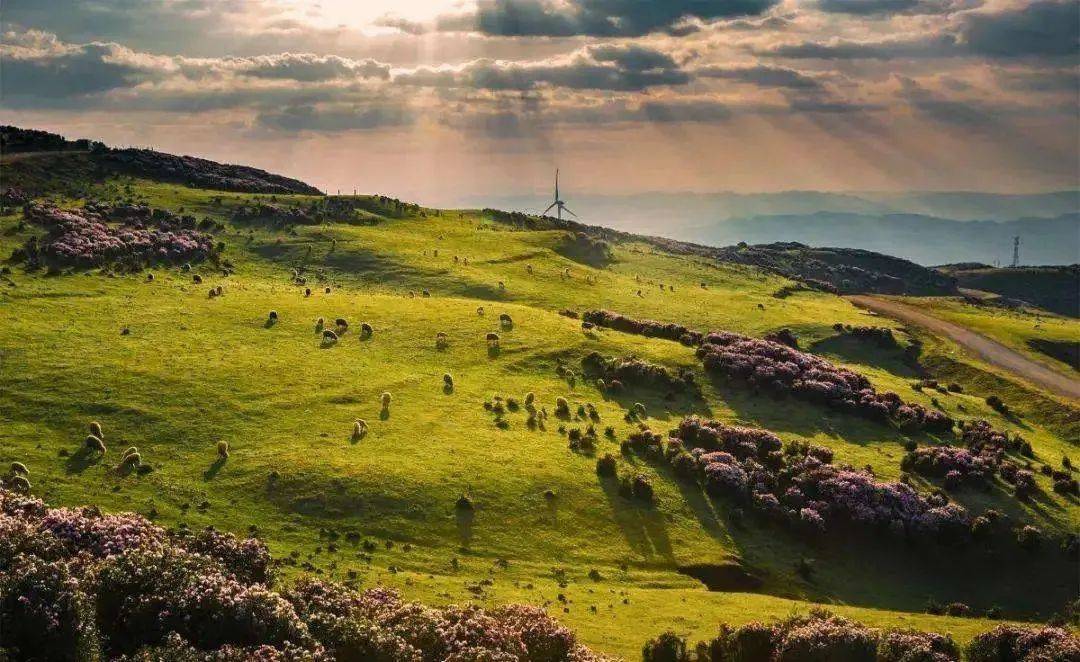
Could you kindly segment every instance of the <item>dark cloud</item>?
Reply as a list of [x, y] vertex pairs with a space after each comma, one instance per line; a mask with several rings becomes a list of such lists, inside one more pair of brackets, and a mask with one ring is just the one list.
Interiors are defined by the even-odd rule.
[[259, 127], [276, 131], [296, 132], [338, 133], [347, 131], [368, 130], [390, 127], [399, 127], [412, 124], [415, 120], [413, 113], [403, 106], [372, 104], [362, 104], [349, 106], [335, 105], [331, 106], [299, 105], [287, 107], [279, 111], [269, 111], [258, 114], [255, 121]]
[[1080, 0], [1061, 2], [1042, 0], [1016, 9], [992, 13], [972, 12], [961, 14], [954, 31], [898, 39], [871, 41], [812, 41], [783, 45], [760, 51], [761, 55], [795, 59], [847, 60], [864, 59], [890, 60], [895, 59], [947, 57], [980, 57], [991, 58], [1077, 56], [1080, 51]]
[[817, 79], [798, 71], [786, 68], [759, 65], [746, 67], [704, 67], [694, 70], [694, 74], [700, 77], [725, 79], [754, 85], [762, 88], [817, 89], [821, 87], [821, 83]]
[[1080, 51], [1080, 1], [1074, 0], [1063, 2], [1046, 1], [1034, 2], [1015, 10], [990, 14], [972, 13], [965, 16], [965, 24], [961, 34], [964, 47], [971, 53], [991, 57], [1054, 56], [1077, 56]]
[[288, 79], [307, 82], [327, 81], [337, 79], [370, 78], [388, 79], [390, 74], [390, 66], [371, 59], [360, 61], [334, 56], [323, 56], [306, 53], [283, 53], [285, 54], [260, 56], [233, 61], [237, 72], [255, 77], [275, 79]]
[[394, 80], [398, 84], [433, 87], [459, 87], [495, 90], [529, 90], [541, 86], [547, 86], [583, 90], [637, 91], [656, 86], [687, 84], [690, 80], [689, 74], [680, 68], [671, 57], [661, 52], [635, 45], [625, 46], [603, 45], [588, 48], [565, 60], [528, 63], [481, 60], [473, 62], [459, 69], [435, 69], [423, 68], [397, 75]]
[[778, 4], [779, 0], [561, 0], [480, 0], [476, 13], [444, 17], [438, 21], [438, 29], [449, 31], [475, 31], [490, 35], [509, 36], [544, 36], [565, 37], [582, 35], [603, 37], [636, 36], [662, 31], [684, 34], [695, 31], [687, 23], [694, 20], [707, 21], [717, 19], [759, 15]]
[[938, 122], [974, 130], [983, 130], [996, 124], [998, 120], [993, 110], [985, 108], [980, 104], [946, 98], [940, 94], [926, 88], [910, 78], [899, 77], [901, 85], [901, 95], [917, 113]]
[[917, 15], [922, 14], [948, 14], [967, 9], [971, 9], [983, 5], [982, 0], [819, 0], [817, 5], [820, 10], [829, 13], [836, 13], [863, 16], [885, 16], [899, 14]]
[[994, 73], [1000, 86], [1005, 89], [1032, 92], [1063, 92], [1075, 95], [1080, 93], [1080, 73], [1075, 69], [1061, 69], [1039, 70], [1025, 69], [1027, 70], [1000, 70]]

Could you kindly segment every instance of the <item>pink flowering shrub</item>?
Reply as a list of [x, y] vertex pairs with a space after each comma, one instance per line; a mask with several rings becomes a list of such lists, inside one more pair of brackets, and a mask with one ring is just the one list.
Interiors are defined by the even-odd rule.
[[1080, 659], [1080, 638], [1066, 629], [1054, 627], [1043, 627], [1039, 628], [1002, 624], [989, 632], [976, 636], [967, 647], [966, 652], [969, 662], [1040, 662], [1047, 661], [1075, 662]]
[[927, 409], [921, 405], [905, 403], [894, 393], [878, 393], [864, 376], [847, 369], [838, 367], [823, 358], [802, 352], [783, 341], [761, 340], [726, 332], [714, 332], [707, 335], [697, 352], [706, 370], [729, 378], [742, 380], [754, 387], [782, 394], [790, 394], [809, 401], [883, 421], [892, 420], [904, 430], [923, 430], [938, 433], [949, 433], [955, 423], [952, 419], [940, 411]]
[[986, 485], [996, 470], [998, 462], [996, 455], [981, 455], [968, 449], [946, 446], [919, 447], [905, 455], [900, 466], [906, 471], [910, 471], [933, 477], [945, 478], [947, 486], [954, 487], [966, 482]]
[[579, 644], [573, 634], [536, 607], [513, 606], [486, 609], [470, 606], [435, 609], [402, 600], [396, 592], [384, 589], [359, 591], [328, 582], [302, 581], [284, 594], [272, 589], [271, 559], [264, 544], [208, 529], [198, 533], [168, 532], [135, 514], [104, 515], [95, 508], [48, 508], [42, 501], [0, 489], [0, 659], [78, 659], [263, 661], [357, 659], [385, 662], [474, 661], [586, 662], [599, 659]]
[[178, 263], [200, 261], [210, 256], [214, 250], [212, 236], [184, 225], [194, 225], [194, 218], [188, 222], [167, 212], [152, 213], [148, 218], [121, 207], [122, 224], [112, 225], [108, 215], [112, 209], [90, 206], [81, 210], [63, 210], [52, 206], [34, 205], [27, 209], [27, 218], [46, 229], [47, 234], [33, 249], [50, 265], [88, 267], [117, 262], [132, 266], [140, 266], [157, 263]]
[[700, 345], [703, 335], [699, 332], [691, 330], [684, 326], [672, 323], [664, 323], [651, 320], [637, 320], [608, 310], [591, 310], [582, 314], [581, 319], [597, 326], [614, 329], [622, 332], [677, 341], [689, 346]]

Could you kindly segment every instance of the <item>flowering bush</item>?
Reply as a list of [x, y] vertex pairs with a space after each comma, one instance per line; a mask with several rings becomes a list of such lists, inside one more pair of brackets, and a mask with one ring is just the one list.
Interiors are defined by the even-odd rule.
[[878, 662], [954, 662], [959, 660], [959, 650], [949, 635], [945, 635], [915, 630], [894, 630], [885, 633], [881, 636], [877, 654]]
[[782, 342], [755, 339], [728, 332], [714, 332], [707, 335], [697, 353], [706, 370], [734, 379], [745, 380], [749, 385], [782, 394], [789, 394], [844, 411], [856, 412], [875, 420], [893, 420], [904, 429], [945, 433], [952, 430], [955, 421], [942, 412], [925, 408], [921, 405], [904, 403], [896, 393], [877, 393], [865, 377], [848, 369], [840, 368], [822, 358], [798, 350]]
[[107, 215], [111, 209], [92, 206], [81, 210], [62, 210], [53, 206], [35, 205], [27, 208], [27, 218], [44, 227], [47, 233], [37, 249], [46, 262], [57, 265], [86, 267], [118, 262], [136, 266], [162, 262], [176, 264], [203, 260], [210, 256], [214, 249], [212, 236], [183, 226], [187, 224], [194, 225], [194, 218], [188, 224], [181, 218], [166, 212], [151, 214], [147, 219], [123, 207], [123, 222], [118, 226], [110, 225]]
[[940, 477], [946, 478], [947, 486], [953, 487], [965, 482], [985, 484], [995, 472], [997, 465], [997, 458], [993, 455], [986, 456], [977, 454], [967, 449], [944, 446], [919, 447], [905, 455], [900, 466], [906, 471], [912, 471], [928, 476]]
[[1, 654], [10, 658], [247, 661], [361, 659], [382, 662], [445, 660], [584, 662], [597, 659], [569, 631], [535, 607], [510, 606], [486, 610], [474, 606], [437, 609], [402, 601], [397, 593], [384, 589], [358, 591], [333, 583], [302, 581], [285, 594], [272, 591], [271, 559], [263, 543], [208, 529], [198, 533], [171, 533], [134, 514], [102, 515], [96, 508], [51, 509], [39, 500], [0, 489], [0, 630], [3, 634]]
[[603, 327], [610, 328], [627, 333], [667, 339], [679, 342], [689, 346], [697, 345], [701, 343], [703, 335], [684, 326], [672, 323], [664, 323], [651, 320], [639, 320], [627, 317], [617, 313], [605, 310], [593, 310], [582, 313], [581, 320]]
[[999, 662], [1005, 660], [1020, 662], [1063, 661], [1073, 661], [1080, 660], [1080, 638], [1062, 628], [1050, 627], [1034, 628], [1003, 624], [986, 633], [976, 636], [966, 649], [967, 656], [970, 662]]
[[692, 374], [686, 373], [674, 374], [664, 366], [649, 363], [633, 357], [615, 358], [605, 358], [597, 352], [593, 352], [582, 359], [582, 365], [585, 372], [591, 376], [603, 379], [606, 383], [616, 381], [627, 385], [679, 390], [686, 388], [692, 381]]

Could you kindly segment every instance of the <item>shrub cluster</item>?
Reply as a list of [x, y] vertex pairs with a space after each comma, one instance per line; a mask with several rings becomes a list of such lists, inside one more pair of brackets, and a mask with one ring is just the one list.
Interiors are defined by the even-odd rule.
[[602, 327], [609, 328], [628, 333], [677, 341], [689, 346], [700, 345], [703, 335], [699, 332], [691, 330], [684, 326], [672, 323], [664, 323], [651, 320], [638, 320], [613, 312], [605, 310], [590, 310], [581, 315], [582, 320]]
[[893, 420], [905, 430], [924, 430], [941, 433], [951, 431], [954, 421], [942, 412], [928, 409], [918, 404], [906, 404], [895, 392], [878, 393], [864, 376], [847, 369], [838, 367], [823, 358], [799, 351], [782, 343], [756, 339], [728, 332], [714, 332], [707, 335], [697, 353], [706, 370], [731, 378], [744, 380], [756, 388], [766, 389], [778, 394], [789, 394], [841, 410], [857, 413], [880, 421]]
[[342, 659], [419, 662], [430, 660], [500, 660], [585, 661], [598, 659], [577, 642], [573, 634], [536, 607], [512, 606], [489, 609], [454, 606], [438, 609], [403, 601], [395, 591], [379, 588], [360, 592], [337, 584], [307, 579], [285, 593], [272, 590], [271, 559], [264, 544], [211, 530], [196, 533], [167, 531], [134, 514], [104, 515], [95, 508], [48, 508], [42, 501], [0, 489], [0, 633], [0, 658], [11, 659], [325, 660]]
[[947, 446], [919, 447], [907, 453], [901, 462], [901, 466], [904, 470], [944, 479], [947, 487], [957, 487], [966, 482], [986, 485], [997, 469], [998, 459], [994, 454], [981, 454], [967, 449]]
[[155, 214], [145, 222], [140, 217], [134, 217], [117, 226], [110, 225], [104, 213], [94, 208], [79, 210], [64, 210], [51, 206], [35, 205], [27, 208], [28, 219], [46, 228], [46, 236], [39, 242], [31, 240], [24, 249], [28, 261], [40, 260], [53, 265], [87, 267], [119, 262], [138, 267], [155, 263], [169, 263], [174, 264], [204, 260], [214, 252], [213, 239], [209, 234], [185, 227], [181, 219], [169, 213]]
[[888, 327], [866, 326], [854, 326], [837, 323], [832, 328], [838, 333], [845, 334], [857, 339], [871, 341], [884, 348], [895, 348], [899, 346], [892, 330]]
[[582, 366], [586, 374], [610, 384], [617, 382], [623, 385], [679, 390], [685, 389], [693, 383], [693, 374], [687, 370], [674, 374], [666, 367], [650, 363], [634, 357], [606, 358], [597, 352], [593, 352], [582, 359]]
[[[864, 532], [884, 531], [896, 536], [954, 542], [969, 538], [971, 522], [968, 511], [938, 494], [924, 496], [903, 482], [878, 482], [870, 472], [833, 464], [830, 449], [795, 442], [784, 448], [780, 439], [770, 431], [726, 425], [717, 421], [688, 416], [672, 434], [662, 455], [679, 475], [695, 477], [711, 495], [746, 505], [763, 515], [786, 523], [813, 536], [837, 526]], [[656, 434], [644, 444], [660, 445]]]

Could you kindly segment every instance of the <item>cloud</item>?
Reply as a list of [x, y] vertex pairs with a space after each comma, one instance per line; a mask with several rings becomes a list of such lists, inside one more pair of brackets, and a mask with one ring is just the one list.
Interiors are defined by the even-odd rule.
[[678, 34], [693, 33], [692, 22], [760, 15], [778, 4], [778, 0], [480, 0], [476, 12], [441, 17], [437, 22], [437, 29], [444, 31], [473, 31], [491, 35], [516, 37], [529, 36], [567, 37], [571, 36], [636, 37], [662, 31]]
[[293, 133], [300, 132], [337, 133], [343, 132], [407, 126], [415, 122], [415, 115], [404, 106], [372, 103], [368, 104], [319, 106], [313, 105], [301, 105], [291, 106], [279, 111], [270, 111], [259, 113], [256, 118], [256, 125], [266, 129]]
[[900, 14], [915, 15], [938, 14], [948, 14], [978, 7], [983, 4], [982, 0], [818, 0], [817, 7], [822, 11], [828, 13], [848, 14], [862, 16], [884, 16]]
[[958, 16], [954, 24], [941, 31], [890, 39], [858, 41], [850, 40], [817, 41], [811, 40], [793, 44], [784, 44], [757, 51], [759, 55], [795, 59], [845, 60], [869, 59], [886, 60], [961, 57], [1003, 58], [1026, 57], [1059, 57], [1076, 56], [1080, 49], [1080, 0], [1057, 1], [1042, 0], [1013, 9], [996, 12], [966, 12]]
[[456, 68], [421, 68], [396, 75], [393, 82], [403, 85], [450, 88], [455, 87], [494, 90], [529, 90], [543, 86], [582, 90], [640, 91], [654, 86], [687, 84], [691, 77], [667, 54], [637, 45], [622, 46], [609, 44], [585, 48], [566, 58], [534, 62], [511, 62], [488, 60], [478, 60]]
[[757, 65], [758, 66], [732, 67], [713, 66], [698, 68], [692, 72], [699, 77], [725, 79], [753, 85], [764, 88], [811, 89], [817, 89], [822, 86], [819, 80], [807, 74], [791, 69], [771, 66]]
[[365, 78], [390, 79], [390, 65], [369, 59], [359, 61], [332, 55], [323, 56], [306, 53], [285, 53], [276, 55], [265, 55], [231, 61], [231, 66], [237, 72], [245, 75], [271, 79], [285, 79], [308, 82]]
[[1062, 2], [1044, 0], [1026, 5], [1014, 10], [997, 13], [972, 13], [965, 15], [965, 24], [961, 34], [964, 46], [971, 53], [991, 57], [1052, 56], [1076, 56], [1080, 50], [1080, 2], [1073, 0]]

